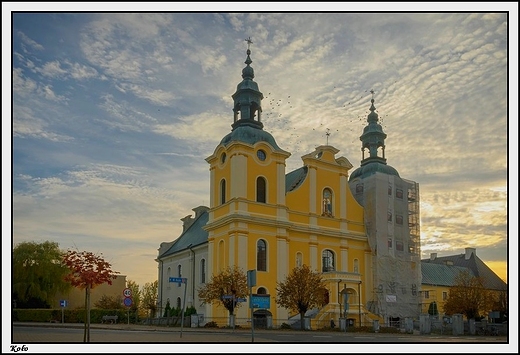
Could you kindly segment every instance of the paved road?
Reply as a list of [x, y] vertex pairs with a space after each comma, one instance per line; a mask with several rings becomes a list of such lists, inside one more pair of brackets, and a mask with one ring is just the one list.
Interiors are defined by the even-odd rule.
[[[64, 352], [70, 351], [72, 346], [75, 352], [79, 348], [87, 347], [87, 351], [119, 352], [162, 351], [175, 352], [190, 351], [215, 352], [220, 349], [228, 353], [237, 348], [232, 344], [239, 344], [257, 349], [267, 346], [276, 352], [292, 351], [297, 347], [305, 352], [322, 350], [331, 346], [345, 350], [345, 346], [351, 347], [362, 346], [365, 351], [368, 345], [387, 352], [396, 345], [401, 351], [417, 345], [432, 350], [438, 345], [449, 345], [452, 352], [457, 350], [457, 346], [464, 346], [459, 351], [472, 349], [475, 353], [486, 349], [490, 352], [509, 352], [510, 345], [508, 337], [494, 337], [438, 335], [357, 333], [325, 332], [319, 331], [255, 330], [254, 335], [248, 330], [215, 329], [199, 328], [183, 328], [182, 335], [179, 327], [162, 327], [119, 324], [109, 325], [92, 324], [89, 344], [83, 343], [83, 324], [14, 323], [12, 329], [11, 345], [20, 346], [25, 345], [29, 352], [41, 351]], [[14, 351], [8, 348], [6, 352]]]

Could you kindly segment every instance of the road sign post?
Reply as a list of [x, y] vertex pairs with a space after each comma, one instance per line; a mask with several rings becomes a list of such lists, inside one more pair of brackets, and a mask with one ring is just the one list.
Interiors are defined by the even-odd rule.
[[247, 273], [247, 284], [249, 288], [250, 303], [251, 319], [251, 326], [252, 342], [254, 342], [254, 314], [252, 298], [252, 287], [257, 285], [256, 284], [256, 270], [248, 270]]
[[174, 283], [183, 283], [185, 286], [184, 291], [184, 295], [182, 311], [181, 316], [181, 325], [180, 338], [182, 338], [183, 327], [184, 319], [184, 314], [186, 302], [187, 279], [188, 278], [174, 277], [170, 277], [169, 280], [169, 282]]
[[62, 322], [61, 322], [63, 325], [64, 321], [64, 309], [67, 305], [67, 300], [60, 300], [60, 305], [62, 312]]
[[127, 308], [127, 324], [129, 324], [129, 316], [130, 306], [132, 305], [133, 301], [131, 295], [132, 297], [132, 291], [130, 288], [126, 288], [123, 290], [123, 294], [125, 298], [123, 301], [124, 304]]

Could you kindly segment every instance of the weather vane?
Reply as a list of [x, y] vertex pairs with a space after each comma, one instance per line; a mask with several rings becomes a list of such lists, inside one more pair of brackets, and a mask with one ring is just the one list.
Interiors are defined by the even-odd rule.
[[330, 134], [330, 130], [328, 127], [326, 130], [326, 140], [327, 144], [325, 145], [328, 145], [328, 141]]
[[253, 43], [250, 37], [247, 39], [244, 40], [248, 43], [248, 51], [250, 49], [250, 45]]

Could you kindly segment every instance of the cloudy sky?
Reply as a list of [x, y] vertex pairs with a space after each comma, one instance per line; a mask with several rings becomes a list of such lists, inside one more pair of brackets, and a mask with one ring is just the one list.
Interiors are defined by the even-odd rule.
[[12, 112], [11, 126], [3, 119], [4, 148], [11, 137], [13, 151], [3, 151], [5, 169], [2, 190], [12, 189], [12, 245], [4, 237], [5, 253], [21, 241], [57, 241], [62, 249], [74, 248], [100, 253], [122, 274], [142, 285], [158, 278], [155, 258], [161, 242], [174, 240], [181, 234], [183, 217], [193, 213], [192, 208], [209, 204], [209, 166], [205, 160], [232, 127], [232, 95], [241, 79], [249, 35], [256, 81], [263, 93], [264, 129], [272, 134], [281, 148], [290, 152], [286, 173], [302, 166], [301, 156], [326, 143], [326, 129], [330, 130], [329, 142], [357, 168], [361, 162], [360, 137], [370, 105], [370, 89], [375, 91], [375, 105], [386, 134], [386, 159], [403, 177], [420, 183], [422, 256], [461, 254], [469, 246], [500, 276], [505, 278], [509, 247], [517, 248], [516, 240], [508, 241], [508, 207], [517, 211], [516, 200], [508, 206], [508, 195], [515, 186], [508, 186], [508, 171], [516, 156], [508, 153], [508, 115], [517, 119], [517, 102], [510, 102], [508, 97], [517, 97], [517, 65], [508, 67], [508, 62], [517, 63], [517, 11], [508, 20], [507, 10], [515, 4], [488, 6], [496, 12], [349, 13], [227, 12], [185, 13], [159, 11], [180, 10], [171, 6], [154, 13], [142, 13], [144, 6], [131, 13], [12, 13], [11, 38], [4, 36], [4, 53], [12, 52], [12, 65], [3, 60], [3, 78], [12, 77], [12, 102], [4, 79], [3, 112], [6, 118]]

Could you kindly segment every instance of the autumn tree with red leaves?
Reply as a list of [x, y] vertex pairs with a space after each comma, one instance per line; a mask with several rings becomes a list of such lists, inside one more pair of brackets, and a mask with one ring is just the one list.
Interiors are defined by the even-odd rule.
[[65, 276], [65, 280], [73, 286], [81, 289], [85, 289], [85, 317], [84, 342], [90, 342], [90, 297], [91, 289], [97, 286], [105, 283], [112, 284], [112, 280], [116, 278], [119, 273], [111, 270], [111, 264], [104, 260], [102, 255], [95, 255], [93, 252], [68, 250], [63, 259], [64, 264], [69, 268], [70, 272]]

